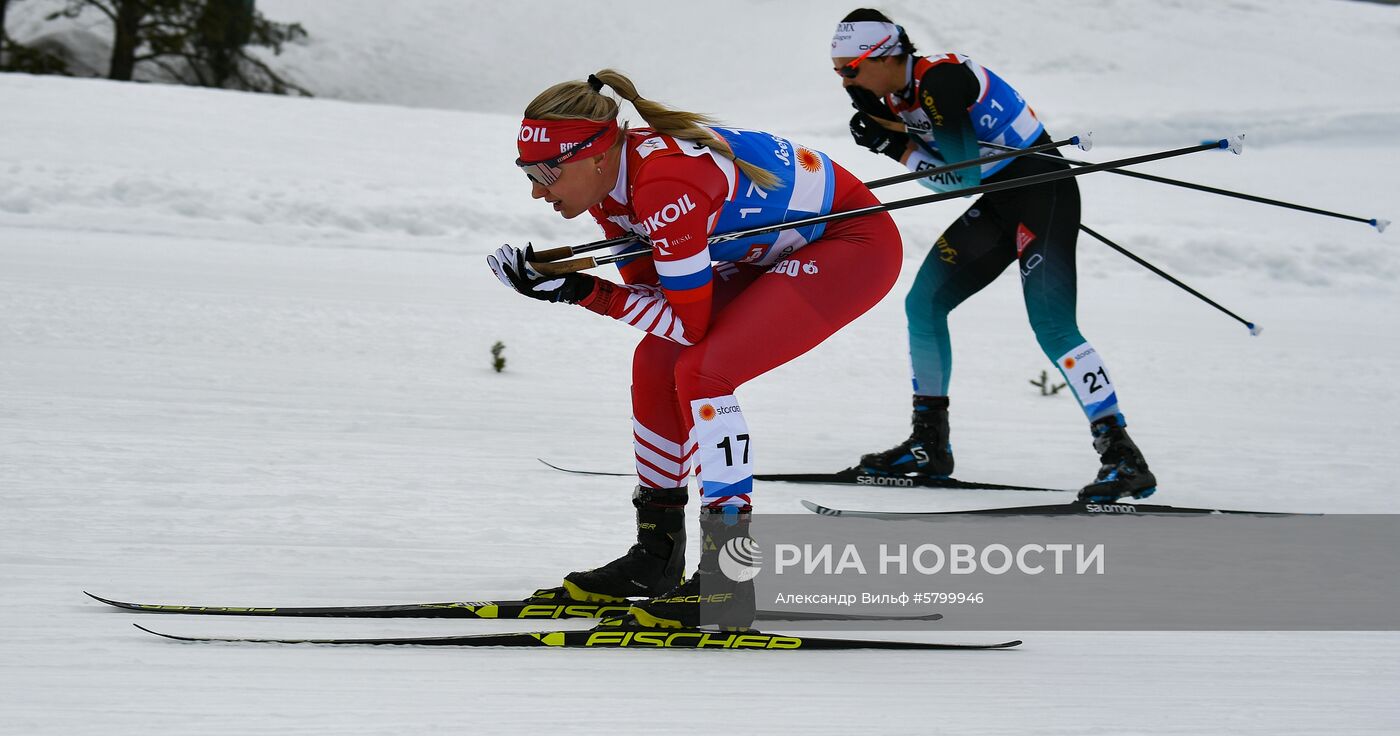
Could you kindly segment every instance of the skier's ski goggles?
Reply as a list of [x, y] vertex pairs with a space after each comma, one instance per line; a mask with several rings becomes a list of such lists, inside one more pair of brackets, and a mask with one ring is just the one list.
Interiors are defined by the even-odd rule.
[[859, 65], [864, 61], [871, 56], [872, 53], [883, 46], [892, 36], [887, 35], [878, 42], [874, 44], [862, 54], [846, 64], [836, 69], [837, 73], [844, 78], [853, 79], [859, 74]]
[[574, 145], [557, 156], [546, 160], [535, 162], [526, 162], [518, 157], [515, 163], [526, 175], [530, 180], [543, 186], [548, 186], [556, 182], [562, 174], [561, 165], [571, 159], [580, 151], [586, 148], [611, 130], [611, 127], [604, 127], [583, 141]]

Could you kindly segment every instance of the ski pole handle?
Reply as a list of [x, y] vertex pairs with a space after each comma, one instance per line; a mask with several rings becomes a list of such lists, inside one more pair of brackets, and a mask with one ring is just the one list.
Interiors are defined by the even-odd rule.
[[604, 264], [592, 257], [584, 257], [567, 260], [550, 262], [531, 261], [528, 265], [545, 276], [554, 277], [591, 269]]
[[555, 261], [575, 255], [631, 242], [637, 239], [635, 235], [627, 235], [574, 246], [564, 246], [535, 252], [535, 256], [539, 262], [548, 262]]

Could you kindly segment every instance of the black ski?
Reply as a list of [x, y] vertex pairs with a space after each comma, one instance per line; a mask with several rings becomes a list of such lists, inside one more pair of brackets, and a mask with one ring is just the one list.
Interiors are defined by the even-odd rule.
[[[931, 478], [864, 473], [854, 467], [832, 473], [799, 473], [755, 474], [754, 480], [781, 482], [834, 485], [854, 485], [870, 487], [915, 487], [948, 489], [1059, 492], [1071, 492], [1066, 489], [1019, 485], [973, 482], [949, 478]], [[631, 477], [629, 473], [584, 470], [562, 467], [538, 458], [540, 462], [553, 469], [572, 474], [619, 477]]]
[[661, 629], [599, 628], [587, 630], [503, 633], [460, 636], [341, 639], [288, 639], [193, 637], [167, 634], [136, 625], [137, 629], [166, 638], [186, 642], [340, 645], [394, 645], [480, 647], [685, 649], [844, 650], [864, 649], [931, 650], [979, 650], [1011, 648], [1022, 644], [1020, 640], [983, 644], [958, 644], [906, 641], [892, 641], [813, 637], [755, 632], [723, 632], [692, 629]]
[[[416, 618], [487, 619], [554, 619], [619, 617], [626, 613], [632, 602], [604, 603], [537, 599], [431, 603], [365, 606], [299, 607], [246, 607], [178, 605], [133, 603], [104, 598], [85, 591], [87, 595], [98, 601], [121, 609], [138, 612], [257, 617]], [[912, 616], [884, 616], [853, 614], [758, 610], [755, 616], [756, 620], [781, 621], [933, 621], [943, 618], [941, 613]]]
[[754, 474], [757, 480], [796, 483], [838, 485], [854, 485], [870, 487], [923, 488], [979, 490], [1054, 492], [1071, 492], [1066, 489], [966, 481], [950, 478], [930, 478], [867, 473], [851, 468], [839, 472], [827, 473]]
[[1121, 515], [1134, 516], [1157, 515], [1223, 515], [1292, 516], [1311, 515], [1277, 512], [1262, 512], [1226, 509], [1215, 509], [1180, 507], [1125, 502], [1109, 503], [1090, 503], [1078, 501], [1060, 504], [949, 511], [891, 512], [836, 509], [805, 500], [801, 504], [809, 510], [822, 515], [893, 519], [962, 515], [1007, 516], [1108, 516]]

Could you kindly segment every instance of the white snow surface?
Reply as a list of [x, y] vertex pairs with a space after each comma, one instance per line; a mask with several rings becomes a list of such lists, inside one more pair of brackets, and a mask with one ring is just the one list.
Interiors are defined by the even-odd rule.
[[[321, 605], [515, 597], [618, 554], [631, 536], [630, 482], [554, 473], [534, 458], [615, 471], [631, 467], [628, 370], [636, 332], [576, 308], [532, 302], [502, 289], [482, 260], [500, 242], [554, 245], [595, 239], [590, 223], [562, 220], [530, 198], [511, 144], [522, 106], [544, 85], [611, 65], [632, 73], [644, 95], [819, 146], [866, 179], [898, 172], [848, 141], [848, 107], [825, 58], [826, 38], [847, 7], [832, 2], [528, 4], [260, 1], [272, 18], [302, 21], [314, 36], [276, 61], [324, 98], [301, 100], [153, 85], [0, 75], [0, 730], [3, 734], [78, 734], [136, 730], [362, 734], [426, 732], [654, 732], [1058, 734], [1379, 734], [1400, 731], [1400, 637], [1393, 633], [1006, 633], [1027, 641], [1013, 653], [693, 653], [204, 646], [160, 641], [127, 627], [134, 620], [178, 633], [278, 636], [474, 633], [540, 626], [507, 622], [184, 619], [114, 613], [81, 595], [208, 605]], [[1080, 323], [1112, 369], [1135, 435], [1162, 481], [1161, 503], [1337, 513], [1395, 513], [1400, 418], [1396, 232], [1100, 174], [1081, 178], [1087, 223], [1265, 328], [1261, 337], [1086, 237], [1080, 240]], [[1198, 154], [1142, 170], [1375, 218], [1399, 215], [1400, 15], [1394, 7], [1344, 2], [1074, 0], [1056, 3], [886, 4], [925, 51], [958, 50], [982, 61], [1020, 87], [1057, 134], [1094, 129], [1097, 161], [1246, 131], [1245, 155]], [[902, 297], [934, 238], [968, 203], [956, 201], [897, 212], [908, 253], [900, 283], [878, 307], [811, 353], [741, 388], [760, 471], [835, 469], [903, 437], [909, 408]], [[1075, 487], [1096, 468], [1080, 411], [1066, 393], [1044, 399], [1025, 382], [1049, 368], [1026, 323], [1015, 276], [1007, 275], [954, 312], [953, 440], [961, 478]], [[800, 512], [799, 497], [841, 507], [913, 510], [1045, 502], [1042, 494], [760, 485], [759, 512]], [[11, 33], [33, 33], [44, 0], [12, 8]], [[926, 640], [997, 639], [997, 634], [930, 631]], [[506, 371], [491, 371], [489, 348], [505, 342]], [[908, 184], [878, 193], [886, 200], [924, 192]]]

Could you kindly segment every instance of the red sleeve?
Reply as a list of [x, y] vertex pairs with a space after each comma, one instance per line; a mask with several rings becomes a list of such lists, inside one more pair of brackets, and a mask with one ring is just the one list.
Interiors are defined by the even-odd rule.
[[[619, 262], [617, 266], [624, 283], [631, 284], [657, 284], [658, 280], [655, 269], [649, 257], [631, 258], [624, 262]], [[595, 206], [588, 211], [602, 229], [606, 239], [612, 239], [632, 234], [607, 218], [600, 207]]]
[[645, 290], [641, 287], [609, 288], [603, 285], [581, 304], [594, 311], [604, 313], [648, 332], [684, 344], [694, 344], [705, 336], [712, 310], [711, 260], [707, 241], [711, 215], [723, 205], [729, 188], [726, 176], [708, 156], [669, 155], [649, 161], [639, 169], [633, 182], [633, 210], [652, 241], [652, 259], [660, 288]]

